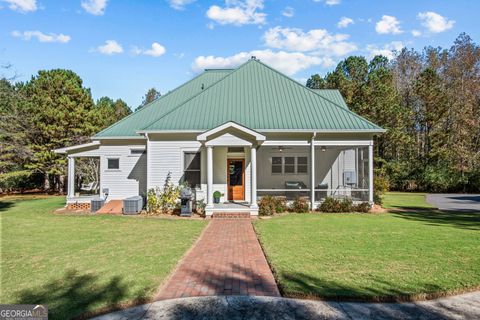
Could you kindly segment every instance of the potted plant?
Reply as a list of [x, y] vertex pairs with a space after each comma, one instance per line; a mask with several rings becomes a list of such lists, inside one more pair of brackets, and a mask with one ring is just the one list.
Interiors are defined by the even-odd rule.
[[222, 195], [223, 194], [219, 191], [215, 191], [213, 194], [214, 199], [214, 203], [218, 203], [216, 204], [220, 203], [220, 199]]

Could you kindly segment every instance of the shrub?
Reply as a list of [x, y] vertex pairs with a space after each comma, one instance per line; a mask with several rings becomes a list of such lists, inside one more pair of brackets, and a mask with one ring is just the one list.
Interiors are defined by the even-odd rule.
[[258, 204], [259, 208], [259, 215], [264, 216], [270, 216], [274, 214], [275, 212], [276, 206], [276, 202], [275, 197], [268, 195], [263, 197], [259, 200]]
[[286, 198], [284, 197], [276, 197], [275, 200], [276, 200], [275, 205], [275, 212], [278, 213], [282, 213], [286, 211], [287, 211], [287, 207]]
[[202, 199], [197, 201], [196, 202], [196, 213], [200, 215], [203, 215], [205, 211], [206, 205], [205, 201]]
[[353, 203], [351, 199], [342, 199], [344, 200], [335, 199], [331, 197], [327, 197], [316, 209], [322, 212], [333, 213], [343, 213], [357, 211], [357, 206], [353, 205]]
[[304, 213], [309, 212], [309, 205], [306, 198], [304, 197], [297, 197], [292, 203], [290, 207], [290, 210], [297, 213]]
[[147, 212], [150, 214], [166, 213], [171, 213], [178, 207], [179, 203], [179, 199], [181, 186], [175, 186], [171, 181], [171, 172], [167, 176], [162, 190], [158, 187], [152, 188], [148, 190], [147, 195]]
[[369, 203], [367, 202], [363, 202], [354, 206], [353, 209], [355, 212], [368, 213], [370, 211], [371, 207]]

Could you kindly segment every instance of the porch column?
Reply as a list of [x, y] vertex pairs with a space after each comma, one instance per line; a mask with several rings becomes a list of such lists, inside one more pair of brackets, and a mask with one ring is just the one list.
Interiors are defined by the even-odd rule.
[[207, 207], [213, 207], [213, 147], [211, 146], [207, 146]]
[[67, 196], [70, 197], [74, 197], [75, 191], [75, 158], [71, 156], [68, 156], [68, 173], [67, 171], [68, 177], [68, 189]]
[[315, 133], [312, 137], [310, 145], [310, 192], [311, 210], [315, 210], [315, 146], [314, 142], [315, 138]]
[[251, 151], [251, 155], [250, 153], [251, 161], [250, 165], [251, 169], [251, 202], [250, 200], [252, 209], [253, 208], [257, 208], [257, 176], [256, 155], [256, 146], [252, 144]]
[[369, 159], [369, 201], [372, 205], [373, 203], [373, 181], [374, 177], [373, 172], [373, 141], [371, 141], [368, 148]]

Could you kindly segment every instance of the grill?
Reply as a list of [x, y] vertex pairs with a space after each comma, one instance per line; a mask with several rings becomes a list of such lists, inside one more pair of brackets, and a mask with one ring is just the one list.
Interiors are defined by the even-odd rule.
[[181, 205], [181, 216], [191, 216], [192, 214], [192, 201], [193, 193], [191, 188], [187, 187], [182, 189], [180, 193]]
[[137, 214], [142, 210], [143, 206], [143, 198], [140, 196], [134, 196], [123, 200], [123, 213], [126, 214]]

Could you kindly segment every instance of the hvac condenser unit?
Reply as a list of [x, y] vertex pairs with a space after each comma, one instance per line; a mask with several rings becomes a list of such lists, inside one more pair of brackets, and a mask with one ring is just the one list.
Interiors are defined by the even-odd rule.
[[126, 214], [137, 214], [142, 210], [143, 206], [143, 198], [140, 196], [134, 196], [123, 200], [123, 213]]

